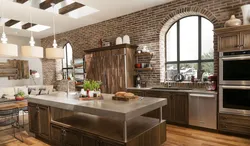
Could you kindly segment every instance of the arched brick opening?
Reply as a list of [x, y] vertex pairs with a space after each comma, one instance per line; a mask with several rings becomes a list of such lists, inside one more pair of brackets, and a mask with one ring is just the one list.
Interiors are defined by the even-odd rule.
[[174, 11], [167, 15], [165, 19], [161, 22], [161, 28], [159, 28], [159, 43], [160, 61], [160, 80], [162, 83], [165, 79], [165, 48], [166, 44], [165, 39], [165, 35], [172, 25], [178, 20], [185, 17], [195, 15], [204, 17], [211, 21], [214, 25], [217, 23], [217, 20], [215, 16], [209, 11], [200, 7], [183, 7], [179, 9]]

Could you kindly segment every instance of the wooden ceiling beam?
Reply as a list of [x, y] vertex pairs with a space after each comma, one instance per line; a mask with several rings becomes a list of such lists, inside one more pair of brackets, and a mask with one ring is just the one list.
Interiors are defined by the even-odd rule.
[[43, 9], [44, 10], [50, 7], [51, 7], [51, 3], [52, 3], [56, 4], [61, 2], [65, 0], [45, 0], [45, 1], [39, 4], [40, 9]]
[[27, 29], [31, 27], [32, 26], [38, 25], [33, 23], [31, 26], [31, 23], [27, 23], [23, 25], [22, 24], [22, 29]]
[[9, 27], [16, 24], [17, 23], [21, 21], [10, 19], [12, 20], [8, 20], [10, 21], [5, 22], [5, 26]]
[[73, 3], [64, 7], [60, 9], [59, 10], [59, 14], [63, 14], [62, 15], [70, 12], [77, 9], [82, 7], [86, 5], [83, 5], [83, 4], [76, 2]]
[[16, 2], [22, 4], [28, 1], [29, 0], [16, 0]]

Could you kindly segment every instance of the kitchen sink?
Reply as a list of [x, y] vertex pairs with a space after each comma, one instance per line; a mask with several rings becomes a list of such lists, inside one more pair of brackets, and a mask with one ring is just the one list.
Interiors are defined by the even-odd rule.
[[150, 88], [152, 89], [165, 90], [192, 90], [192, 88], [185, 88], [171, 87], [153, 87], [155, 88]]

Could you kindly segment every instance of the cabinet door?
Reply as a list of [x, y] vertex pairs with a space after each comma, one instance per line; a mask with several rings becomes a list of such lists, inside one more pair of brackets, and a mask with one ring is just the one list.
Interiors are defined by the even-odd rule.
[[241, 49], [238, 47], [240, 44], [240, 33], [238, 32], [232, 32], [234, 33], [229, 33], [218, 35], [218, 51], [221, 52], [236, 51]]
[[82, 137], [82, 146], [99, 146], [100, 144], [94, 137], [90, 136], [83, 135], [85, 136]]
[[184, 93], [173, 93], [172, 96], [172, 101], [173, 99], [172, 103], [174, 107], [171, 109], [174, 111], [172, 111], [174, 115], [174, 122], [181, 124], [188, 124], [188, 94]]
[[66, 129], [64, 134], [63, 135], [63, 142], [65, 146], [82, 146], [81, 134], [75, 131]]
[[51, 142], [53, 145], [57, 145], [58, 146], [62, 145], [62, 127], [61, 127], [51, 124]]
[[145, 97], [156, 97], [160, 98], [162, 94], [162, 92], [158, 91], [146, 91], [145, 93]]
[[40, 133], [39, 132], [39, 128], [38, 117], [38, 112], [37, 105], [35, 104], [30, 103], [28, 104], [29, 118], [29, 128], [30, 132], [32, 132], [36, 134]]
[[[155, 91], [146, 91], [145, 93], [145, 97], [151, 97], [160, 98], [161, 97], [161, 93], [163, 92]], [[159, 118], [160, 112], [160, 110], [158, 109], [156, 109], [148, 113], [144, 114], [144, 116], [149, 117], [155, 118]]]
[[165, 92], [164, 93], [161, 97], [162, 98], [166, 98], [167, 100], [167, 105], [162, 108], [162, 114], [163, 120], [164, 118], [167, 122], [169, 121], [173, 121], [172, 107], [171, 109], [172, 105], [172, 102], [171, 104], [172, 100], [171, 99], [172, 95], [171, 93]]
[[39, 119], [38, 117], [39, 123], [38, 121], [39, 125], [39, 136], [40, 136], [48, 140], [50, 139], [50, 114], [49, 107], [45, 106], [40, 106], [39, 104]]
[[124, 146], [124, 145], [112, 142], [106, 141], [102, 141], [100, 144], [100, 146]]
[[250, 50], [250, 31], [243, 31], [245, 32], [241, 32], [241, 43], [240, 44], [242, 45], [241, 49], [244, 50]]
[[93, 69], [93, 61], [94, 63], [93, 54], [91, 53], [87, 54], [85, 56], [86, 69], [85, 70], [87, 74], [86, 73], [86, 78], [89, 79], [93, 79], [94, 78]]

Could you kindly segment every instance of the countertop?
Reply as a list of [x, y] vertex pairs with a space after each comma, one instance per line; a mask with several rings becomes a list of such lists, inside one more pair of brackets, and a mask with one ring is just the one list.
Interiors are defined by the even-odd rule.
[[[215, 91], [209, 91], [201, 89], [197, 89], [185, 90], [179, 89], [181, 90], [176, 90], [166, 89], [168, 90], [162, 89], [151, 89], [153, 88], [157, 88], [159, 87], [152, 87], [142, 88], [130, 87], [126, 89], [131, 90], [135, 90], [150, 91], [157, 91], [172, 92], [180, 92], [191, 93], [206, 94], [215, 94], [216, 96], [217, 92]], [[162, 88], [163, 87], [161, 87], [158, 88]]]
[[155, 98], [145, 97], [142, 99], [132, 100], [127, 102], [125, 101], [118, 101], [112, 100], [112, 98], [113, 94], [102, 94], [104, 99], [102, 100], [83, 101], [78, 99], [77, 97], [70, 97], [68, 98], [59, 94], [53, 93], [55, 94], [47, 95], [40, 95], [35, 97], [31, 97], [27, 98], [28, 102], [34, 103], [37, 104], [49, 106], [53, 107], [72, 111], [77, 112], [81, 112], [94, 115], [110, 118], [120, 120], [127, 121], [134, 118], [144, 114], [161, 107], [167, 105], [167, 100], [163, 98]]

